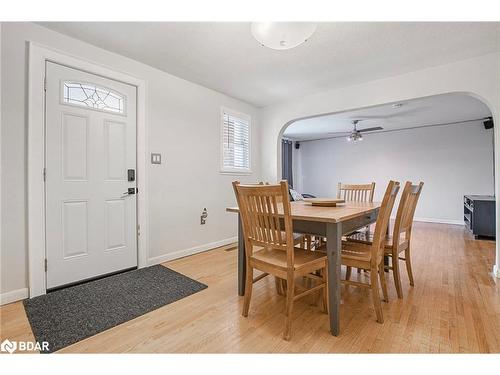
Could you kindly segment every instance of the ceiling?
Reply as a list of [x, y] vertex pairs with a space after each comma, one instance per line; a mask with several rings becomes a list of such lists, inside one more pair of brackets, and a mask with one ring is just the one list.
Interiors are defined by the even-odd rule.
[[260, 107], [328, 89], [338, 88], [489, 53], [499, 50], [500, 23], [391, 23], [387, 22], [355, 23], [340, 22], [334, 23], [320, 23], [314, 35], [304, 44], [291, 50], [277, 51], [262, 46], [250, 35], [250, 23], [199, 22], [195, 23], [165, 22], [156, 23], [108, 22], [42, 22], [43, 26], [142, 62], [174, 75], [224, 93]]
[[445, 94], [403, 102], [401, 107], [395, 108], [390, 104], [340, 113], [306, 119], [293, 122], [284, 132], [285, 137], [294, 140], [309, 140], [331, 138], [338, 135], [328, 133], [337, 132], [349, 132], [353, 129], [352, 120], [359, 119], [358, 129], [380, 126], [386, 131], [391, 131], [409, 128], [457, 122], [478, 119], [491, 116], [491, 113], [487, 106], [480, 101], [466, 94]]

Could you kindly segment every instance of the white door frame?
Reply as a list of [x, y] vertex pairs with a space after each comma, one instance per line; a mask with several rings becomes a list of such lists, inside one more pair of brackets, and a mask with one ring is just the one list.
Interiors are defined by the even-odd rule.
[[29, 41], [28, 104], [28, 239], [29, 294], [30, 298], [46, 293], [45, 260], [46, 256], [45, 241], [45, 186], [43, 176], [43, 170], [45, 166], [45, 98], [44, 86], [45, 72], [45, 62], [49, 61], [132, 85], [137, 88], [137, 185], [138, 189], [137, 202], [137, 223], [139, 227], [137, 239], [138, 263], [139, 268], [147, 266], [149, 250], [149, 238], [147, 210], [148, 204], [147, 188], [148, 174], [148, 161], [147, 154], [148, 150], [146, 116], [146, 82], [140, 79], [93, 62], [61, 52], [34, 42]]

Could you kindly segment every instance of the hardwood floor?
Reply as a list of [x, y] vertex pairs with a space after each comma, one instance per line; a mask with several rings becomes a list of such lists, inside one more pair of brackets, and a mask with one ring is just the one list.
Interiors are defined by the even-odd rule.
[[[328, 333], [328, 317], [307, 298], [295, 304], [292, 341], [288, 342], [282, 339], [284, 324], [284, 297], [276, 295], [274, 280], [268, 277], [256, 284], [248, 318], [241, 317], [243, 298], [238, 296], [236, 282], [237, 250], [218, 249], [166, 263], [168, 267], [207, 284], [207, 289], [63, 349], [59, 352], [140, 352], [145, 353], [202, 352], [206, 353], [243, 352], [320, 352], [427, 353], [500, 352], [500, 280], [492, 277], [495, 242], [474, 239], [460, 226], [422, 223], [415, 223], [413, 237], [413, 266], [415, 286], [411, 288], [403, 268], [402, 276], [404, 299], [398, 301], [392, 276], [388, 277], [390, 303], [383, 303], [384, 324], [376, 323], [370, 292], [362, 288], [342, 287], [341, 335], [335, 338]], [[0, 308], [1, 339], [34, 340], [21, 301]], [[353, 272], [352, 280], [367, 276]]]

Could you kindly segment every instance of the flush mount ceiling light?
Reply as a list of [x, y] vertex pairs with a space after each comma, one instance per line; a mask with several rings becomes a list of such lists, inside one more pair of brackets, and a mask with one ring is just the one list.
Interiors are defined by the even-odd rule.
[[316, 30], [317, 26], [315, 23], [297, 22], [270, 22], [266, 23], [251, 23], [251, 32], [254, 38], [262, 45], [275, 50], [284, 50], [296, 47], [308, 40]]

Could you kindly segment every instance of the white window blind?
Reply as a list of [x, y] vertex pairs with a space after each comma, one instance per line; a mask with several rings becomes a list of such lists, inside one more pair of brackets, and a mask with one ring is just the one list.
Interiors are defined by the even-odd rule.
[[250, 117], [246, 115], [234, 113], [223, 109], [222, 114], [222, 172], [250, 172]]

